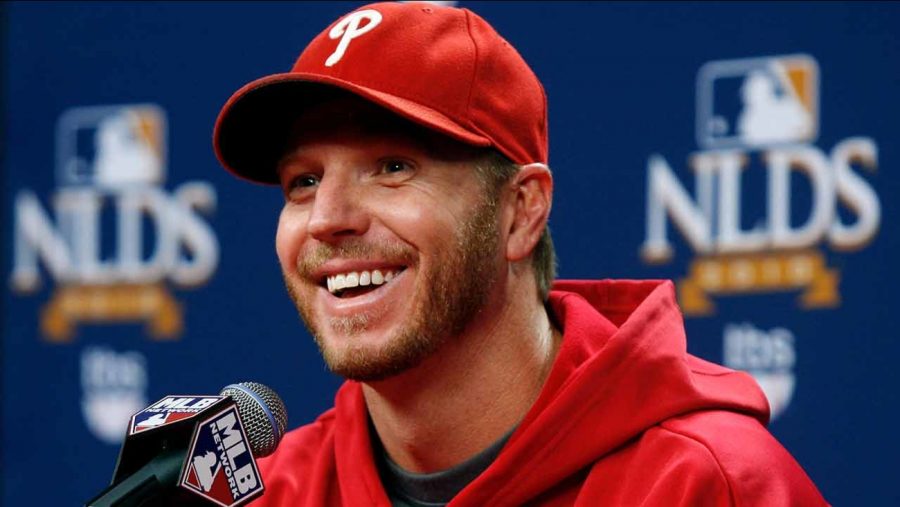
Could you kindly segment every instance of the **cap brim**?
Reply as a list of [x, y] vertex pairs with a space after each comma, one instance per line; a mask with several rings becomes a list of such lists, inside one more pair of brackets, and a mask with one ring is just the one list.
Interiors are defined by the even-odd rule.
[[240, 178], [263, 184], [278, 184], [277, 163], [286, 150], [294, 120], [308, 107], [334, 95], [336, 89], [350, 92], [381, 106], [409, 120], [468, 144], [478, 146], [490, 146], [491, 142], [487, 137], [463, 127], [442, 113], [413, 101], [326, 76], [302, 73], [283, 73], [265, 77], [252, 82], [238, 90], [226, 103], [219, 115], [214, 129], [213, 142], [216, 155], [225, 168]]

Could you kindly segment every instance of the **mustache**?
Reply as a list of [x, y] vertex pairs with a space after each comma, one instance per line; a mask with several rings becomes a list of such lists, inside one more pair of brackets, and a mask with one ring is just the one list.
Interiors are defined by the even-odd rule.
[[391, 264], [398, 264], [408, 266], [414, 265], [416, 261], [416, 251], [411, 247], [405, 244], [390, 242], [372, 242], [355, 239], [351, 239], [336, 245], [320, 243], [310, 248], [308, 252], [301, 253], [297, 261], [297, 272], [304, 277], [309, 277], [326, 263], [334, 259], [351, 260], [372, 260], [376, 259]]

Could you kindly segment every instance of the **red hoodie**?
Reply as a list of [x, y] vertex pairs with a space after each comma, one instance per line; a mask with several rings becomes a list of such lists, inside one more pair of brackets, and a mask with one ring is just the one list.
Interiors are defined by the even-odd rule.
[[[670, 281], [562, 281], [555, 284], [548, 303], [565, 335], [557, 358], [539, 397], [493, 463], [448, 504], [452, 506], [560, 505], [675, 506], [812, 506], [828, 505], [799, 465], [764, 427], [769, 415], [767, 402], [754, 380], [745, 373], [733, 371], [687, 354], [684, 327]], [[259, 460], [266, 492], [254, 506], [389, 506], [372, 454], [366, 409], [360, 385], [349, 380], [338, 391], [334, 407], [311, 424], [290, 432], [272, 457]]]

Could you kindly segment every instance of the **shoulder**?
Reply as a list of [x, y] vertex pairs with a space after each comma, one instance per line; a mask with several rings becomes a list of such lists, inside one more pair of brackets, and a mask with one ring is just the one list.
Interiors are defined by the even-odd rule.
[[[307, 488], [307, 482], [313, 477], [316, 470], [333, 469], [334, 455], [335, 409], [330, 409], [311, 423], [286, 433], [276, 451], [271, 455], [257, 461], [266, 491], [263, 499], [268, 501], [284, 497], [295, 498]], [[270, 505], [280, 505], [277, 501]]]
[[649, 428], [625, 446], [597, 462], [588, 480], [589, 492], [601, 494], [608, 504], [624, 505], [628, 504], [678, 506], [721, 506], [728, 505], [744, 507], [822, 506], [827, 504], [813, 483], [793, 458], [754, 417], [727, 411], [698, 411], [669, 419]]
[[315, 460], [322, 452], [330, 447], [328, 443], [333, 439], [335, 414], [334, 409], [330, 409], [318, 417], [314, 422], [292, 430], [285, 434], [276, 451], [271, 455], [261, 459], [257, 462], [264, 475], [275, 475], [288, 464], [292, 467], [301, 466], [311, 460]]
[[676, 453], [682, 457], [676, 460], [684, 472], [705, 475], [707, 479], [723, 482], [734, 505], [827, 505], [816, 487], [793, 457], [768, 431], [758, 420], [750, 416], [728, 411], [699, 411], [667, 420], [646, 434], [662, 448], [657, 451]]

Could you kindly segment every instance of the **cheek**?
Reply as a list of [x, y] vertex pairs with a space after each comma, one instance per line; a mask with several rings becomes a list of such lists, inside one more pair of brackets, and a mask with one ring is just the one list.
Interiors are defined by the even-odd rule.
[[301, 213], [286, 206], [280, 214], [276, 233], [275, 244], [277, 256], [282, 267], [285, 271], [296, 271], [296, 261], [298, 257], [304, 235], [305, 225], [305, 220]]
[[374, 186], [361, 193], [359, 204], [370, 216], [376, 236], [380, 235], [379, 229], [383, 228], [389, 236], [394, 236], [422, 253], [442, 252], [446, 250], [446, 242], [454, 238], [459, 225], [469, 217], [473, 207], [480, 203], [481, 184], [469, 167], [447, 166], [428, 168], [405, 184], [395, 188]]
[[453, 237], [454, 232], [454, 213], [443, 203], [421, 198], [415, 199], [393, 199], [390, 206], [385, 206], [378, 215], [376, 222], [380, 222], [391, 235], [420, 252], [428, 254], [436, 250], [441, 251], [446, 240]]

